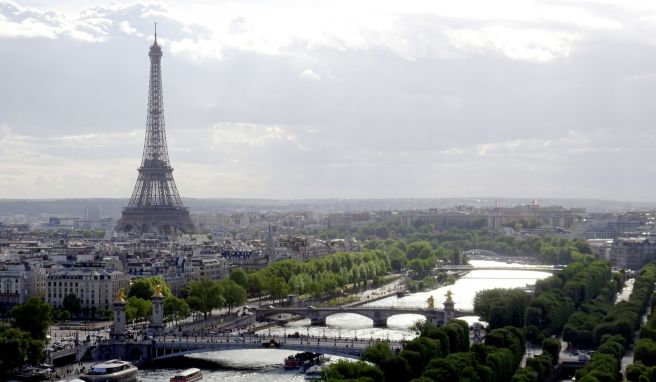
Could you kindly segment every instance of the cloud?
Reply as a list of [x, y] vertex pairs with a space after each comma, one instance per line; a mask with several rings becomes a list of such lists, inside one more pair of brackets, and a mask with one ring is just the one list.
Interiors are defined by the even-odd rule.
[[214, 144], [225, 147], [230, 146], [239, 148], [239, 146], [247, 146], [252, 148], [264, 145], [274, 141], [287, 141], [291, 142], [295, 140], [294, 136], [287, 133], [279, 126], [239, 123], [219, 123], [212, 126], [211, 130]]
[[311, 197], [403, 197], [473, 195], [543, 195], [637, 199], [654, 197], [647, 191], [656, 186], [654, 166], [635, 163], [650, 163], [656, 109], [649, 103], [656, 88], [654, 69], [656, 54], [655, 26], [642, 16], [655, 14], [647, 3], [559, 2], [476, 1], [440, 2], [406, 1], [308, 2], [293, 0], [273, 6], [266, 2], [156, 2], [113, 3], [76, 10], [45, 5], [30, 7], [0, 0], [0, 54], [4, 82], [0, 90], [0, 193], [3, 197], [130, 196], [143, 146], [148, 78], [148, 54], [155, 18], [164, 55], [162, 63], [166, 125], [171, 160], [182, 196]]
[[454, 29], [446, 32], [451, 43], [457, 48], [466, 51], [474, 51], [480, 53], [489, 49], [497, 50], [513, 59], [547, 62], [556, 59], [566, 57], [573, 51], [574, 45], [579, 38], [574, 33], [561, 32], [533, 29], [517, 29], [502, 27], [492, 27], [479, 29]]
[[135, 35], [143, 38], [143, 34], [137, 31], [135, 28], [131, 27], [129, 22], [127, 21], [120, 21], [119, 26], [120, 30], [129, 35]]
[[301, 77], [307, 80], [313, 81], [317, 81], [321, 79], [321, 77], [310, 69], [308, 67], [301, 72]]

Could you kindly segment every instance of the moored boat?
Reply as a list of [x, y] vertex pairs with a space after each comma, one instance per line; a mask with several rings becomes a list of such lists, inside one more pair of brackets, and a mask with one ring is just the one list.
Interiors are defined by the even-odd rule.
[[302, 368], [305, 370], [311, 366], [320, 364], [326, 361], [326, 359], [321, 353], [306, 352], [288, 356], [284, 361], [284, 370], [290, 370]]
[[202, 379], [202, 374], [200, 369], [194, 368], [190, 368], [181, 372], [170, 378], [170, 382], [188, 382], [197, 381]]
[[304, 377], [305, 380], [310, 381], [319, 381], [323, 380], [322, 371], [323, 373], [323, 367], [319, 365], [313, 365], [306, 370]]
[[87, 382], [136, 382], [138, 369], [133, 365], [130, 362], [113, 359], [93, 366], [91, 370], [88, 373], [80, 375], [80, 379]]

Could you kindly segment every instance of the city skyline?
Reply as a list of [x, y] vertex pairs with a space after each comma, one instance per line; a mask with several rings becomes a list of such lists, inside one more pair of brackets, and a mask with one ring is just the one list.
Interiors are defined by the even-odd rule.
[[92, 7], [86, 2], [0, 1], [0, 64], [6, 85], [0, 91], [0, 198], [124, 197], [131, 192], [142, 147], [148, 66], [144, 52], [152, 42], [153, 24], [156, 20], [167, 65], [163, 69], [169, 147], [180, 193], [188, 197], [249, 198], [410, 198], [496, 196], [548, 198], [590, 198], [653, 202], [650, 189], [656, 186], [649, 154], [656, 137], [650, 128], [655, 116], [648, 97], [656, 90], [656, 54], [650, 34], [656, 27], [656, 7], [646, 2], [547, 2], [487, 4], [473, 0], [457, 5], [411, 2], [402, 6], [393, 2], [323, 3], [286, 2], [275, 7], [264, 2], [220, 2], [115, 3]]

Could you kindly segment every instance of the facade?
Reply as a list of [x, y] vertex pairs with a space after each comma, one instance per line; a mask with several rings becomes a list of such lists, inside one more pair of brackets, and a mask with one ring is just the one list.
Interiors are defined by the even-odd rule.
[[173, 294], [177, 295], [181, 294], [185, 285], [194, 278], [193, 269], [190, 261], [186, 257], [180, 256], [170, 256], [166, 257], [159, 257], [155, 259], [128, 259], [126, 268], [127, 272], [132, 278], [160, 276], [167, 282]]
[[107, 310], [111, 309], [115, 297], [121, 289], [127, 290], [129, 286], [129, 277], [124, 273], [116, 270], [112, 270], [99, 267], [74, 267], [53, 272], [47, 276], [46, 287], [46, 302], [53, 308], [62, 308], [64, 299], [68, 294], [74, 294], [80, 301], [82, 308], [96, 309], [97, 310], [103, 309]]
[[0, 265], [0, 310], [5, 311], [16, 305], [24, 303], [28, 299], [32, 297], [42, 297], [45, 295], [46, 275], [45, 270], [37, 263], [19, 262], [21, 263], [6, 263]]
[[202, 279], [204, 278], [216, 280], [224, 278], [228, 275], [228, 262], [223, 258], [216, 255], [202, 255], [198, 256], [194, 256], [191, 260], [194, 280]]
[[426, 211], [411, 211], [401, 214], [401, 220], [404, 225], [411, 225], [416, 223], [431, 224], [440, 229], [457, 228], [473, 229], [482, 228], [497, 230], [508, 224], [523, 220], [531, 220], [540, 222], [545, 227], [556, 227], [570, 229], [582, 220], [586, 209], [569, 209], [558, 206], [542, 207], [534, 204], [511, 207], [500, 207], [449, 211], [433, 209]]
[[633, 238], [619, 238], [614, 241], [610, 250], [610, 254], [611, 266], [619, 268], [637, 270], [641, 269], [647, 263], [656, 259], [656, 240], [647, 238], [635, 237]]

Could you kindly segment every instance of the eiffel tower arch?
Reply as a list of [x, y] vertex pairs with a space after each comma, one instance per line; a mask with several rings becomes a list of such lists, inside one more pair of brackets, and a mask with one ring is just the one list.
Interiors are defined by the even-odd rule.
[[149, 233], [159, 233], [192, 232], [195, 228], [190, 218], [188, 208], [184, 207], [174, 180], [168, 154], [164, 119], [161, 68], [162, 49], [157, 43], [157, 35], [155, 30], [155, 40], [149, 51], [150, 63], [150, 70], [148, 100], [147, 123], [143, 153], [141, 165], [138, 169], [138, 177], [128, 206], [123, 209], [121, 218], [114, 229], [120, 232]]

